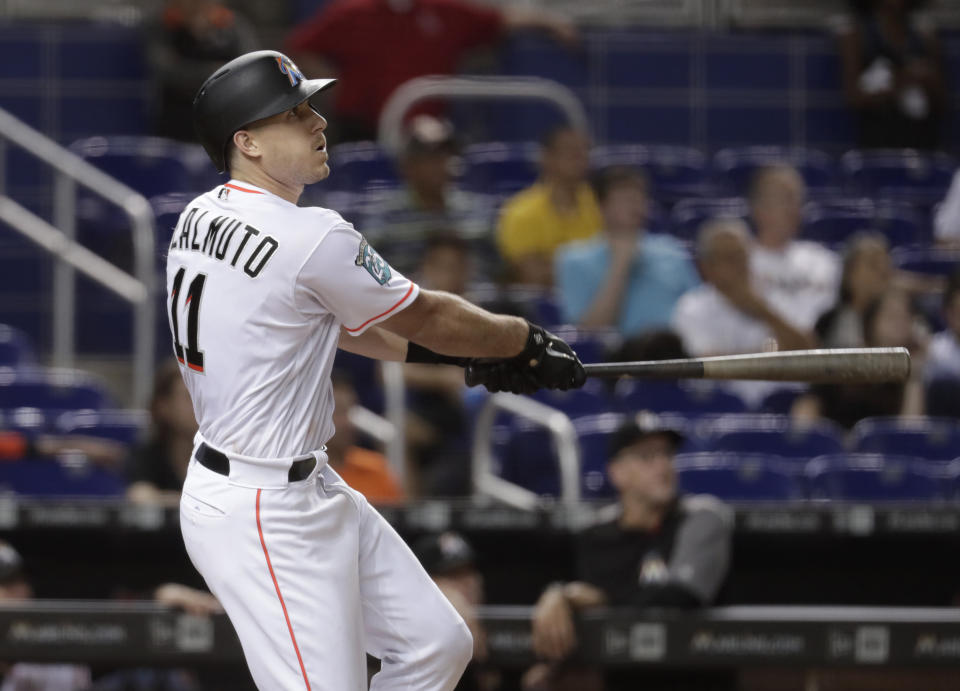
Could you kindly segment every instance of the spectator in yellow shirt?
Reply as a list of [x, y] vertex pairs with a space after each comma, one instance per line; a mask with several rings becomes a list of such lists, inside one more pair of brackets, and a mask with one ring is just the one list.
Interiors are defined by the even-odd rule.
[[510, 267], [512, 282], [547, 287], [553, 284], [553, 254], [558, 247], [571, 241], [589, 238], [601, 229], [603, 222], [593, 191], [587, 181], [589, 169], [589, 141], [584, 134], [568, 126], [563, 126], [551, 131], [543, 140], [540, 164], [541, 176], [537, 183], [508, 200], [502, 210], [497, 230], [498, 249]]

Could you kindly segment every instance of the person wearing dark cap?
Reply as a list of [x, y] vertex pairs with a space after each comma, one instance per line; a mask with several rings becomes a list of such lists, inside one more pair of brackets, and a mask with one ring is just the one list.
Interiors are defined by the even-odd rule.
[[[674, 456], [684, 437], [683, 430], [654, 414], [644, 411], [627, 420], [611, 437], [607, 473], [618, 494], [618, 503], [600, 514], [598, 522], [581, 533], [577, 540], [577, 581], [550, 585], [537, 602], [533, 616], [533, 643], [536, 654], [554, 664], [563, 660], [577, 645], [572, 617], [577, 610], [598, 606], [647, 606], [691, 608], [713, 604], [730, 566], [732, 512], [717, 499], [707, 496], [683, 496], [678, 493]], [[648, 671], [630, 672], [629, 680], [620, 673], [607, 674], [607, 689], [629, 688], [642, 679], [645, 689], [661, 687]], [[664, 688], [684, 688], [677, 679], [670, 679]], [[550, 671], [541, 671], [538, 677], [549, 676]], [[530, 682], [528, 688], [545, 688]]]
[[452, 125], [447, 121], [426, 115], [419, 115], [410, 122], [396, 165], [404, 185], [400, 189], [387, 193], [373, 202], [367, 214], [360, 222], [364, 236], [390, 259], [392, 265], [406, 275], [416, 275], [429, 238], [441, 234], [452, 234], [467, 243], [474, 259], [473, 266], [479, 277], [487, 275], [492, 271], [496, 253], [491, 236], [495, 208], [481, 196], [459, 189], [454, 183], [457, 168], [459, 149]]

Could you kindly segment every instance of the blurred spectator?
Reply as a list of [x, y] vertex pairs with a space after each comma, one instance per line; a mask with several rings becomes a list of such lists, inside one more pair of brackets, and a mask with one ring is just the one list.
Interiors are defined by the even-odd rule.
[[550, 131], [542, 140], [539, 181], [508, 200], [502, 208], [497, 230], [497, 243], [502, 257], [508, 262], [513, 282], [549, 288], [553, 287], [553, 254], [559, 247], [571, 241], [588, 239], [596, 234], [603, 226], [603, 219], [594, 194], [588, 182], [590, 144], [586, 135], [569, 126], [561, 126]]
[[638, 170], [626, 167], [612, 167], [598, 173], [594, 188], [603, 218], [603, 233], [588, 242], [570, 244], [558, 250], [556, 257], [556, 282], [564, 319], [583, 327], [617, 327], [626, 336], [667, 325], [677, 299], [697, 283], [696, 274], [685, 250], [672, 236], [647, 234], [645, 227], [648, 202], [648, 182]]
[[844, 252], [842, 274], [837, 303], [817, 320], [815, 330], [823, 348], [843, 348], [864, 347], [864, 338], [862, 328], [863, 316], [867, 307], [890, 287], [893, 277], [893, 267], [886, 238], [878, 232], [862, 232], [851, 237]]
[[950, 247], [960, 247], [960, 169], [954, 175], [951, 185], [945, 198], [936, 209], [933, 220], [934, 238], [938, 244]]
[[398, 166], [404, 185], [401, 189], [386, 193], [371, 205], [363, 222], [363, 234], [403, 275], [412, 275], [420, 263], [427, 239], [438, 232], [449, 232], [469, 243], [480, 274], [485, 278], [490, 278], [497, 258], [492, 238], [493, 206], [479, 196], [459, 189], [453, 183], [458, 150], [452, 126], [447, 122], [425, 115], [418, 115], [410, 124], [408, 134], [398, 160]]
[[170, 359], [160, 367], [155, 376], [153, 393], [150, 406], [152, 428], [148, 440], [133, 452], [128, 474], [127, 498], [131, 501], [141, 503], [167, 503], [174, 506], [179, 500], [180, 492], [193, 451], [194, 437], [198, 429], [192, 403], [176, 362]]
[[794, 327], [803, 330], [812, 330], [818, 317], [832, 305], [836, 295], [840, 272], [839, 258], [834, 252], [814, 242], [795, 240], [802, 223], [802, 210], [806, 192], [805, 183], [795, 168], [786, 165], [762, 168], [754, 176], [750, 190], [750, 207], [756, 238], [751, 254], [750, 268], [757, 291], [769, 301], [770, 306]]
[[158, 89], [154, 130], [157, 135], [194, 142], [196, 136], [193, 128], [192, 103], [197, 91], [207, 77], [227, 61], [241, 54], [258, 49], [257, 40], [253, 28], [245, 18], [217, 0], [166, 0], [159, 14], [148, 23], [146, 33], [147, 56], [154, 81]]
[[737, 219], [721, 219], [707, 222], [698, 234], [697, 243], [698, 266], [704, 283], [686, 292], [677, 303], [672, 320], [673, 327], [682, 338], [686, 350], [695, 357], [756, 352], [768, 350], [789, 350], [813, 347], [814, 340], [811, 334], [794, 327], [773, 310], [752, 283], [749, 258], [751, 241], [748, 227]]
[[791, 413], [796, 419], [809, 420], [821, 417], [829, 419], [848, 429], [861, 419], [875, 416], [920, 415], [924, 413], [923, 375], [929, 336], [928, 330], [913, 302], [905, 291], [891, 288], [872, 301], [864, 310], [862, 326], [865, 347], [905, 347], [911, 352], [911, 378], [905, 383], [892, 382], [860, 385], [818, 385], [795, 401]]
[[78, 434], [62, 435], [47, 433], [30, 436], [19, 430], [0, 430], [0, 460], [15, 460], [41, 458], [56, 458], [82, 456], [92, 463], [110, 469], [118, 469], [127, 455], [123, 444], [113, 440]]
[[960, 272], [956, 272], [950, 278], [942, 301], [942, 313], [946, 328], [931, 338], [924, 375], [926, 391], [926, 414], [936, 416], [960, 417]]
[[[500, 8], [457, 0], [333, 0], [324, 5], [312, 19], [295, 29], [285, 43], [286, 50], [300, 65], [307, 76], [332, 75], [340, 79], [336, 92], [330, 131], [332, 139], [339, 142], [376, 138], [378, 121], [382, 108], [395, 89], [408, 80], [425, 75], [447, 75], [455, 73], [461, 60], [469, 51], [494, 44], [507, 30], [541, 29], [567, 44], [576, 42], [576, 28], [568, 21], [538, 8], [509, 6]], [[439, 113], [438, 108], [427, 105], [413, 111]]]
[[476, 608], [484, 604], [484, 585], [483, 576], [477, 568], [474, 550], [459, 533], [450, 531], [442, 533], [423, 536], [413, 544], [413, 550], [423, 567], [464, 620], [471, 631], [474, 643], [474, 654], [455, 691], [493, 691], [501, 688], [500, 677], [497, 671], [487, 666], [486, 632], [478, 617]]
[[947, 328], [932, 337], [930, 344], [925, 374], [928, 380], [940, 378], [951, 378], [960, 380], [960, 270], [951, 276], [943, 296], [942, 305], [942, 315]]
[[933, 27], [918, 20], [914, 11], [924, 4], [923, 0], [853, 0], [854, 15], [851, 24], [841, 33], [840, 42], [844, 87], [848, 104], [856, 111], [859, 128], [858, 145], [862, 148], [937, 148], [941, 138], [941, 121], [947, 95], [943, 67], [942, 52]]
[[403, 491], [390, 469], [386, 457], [381, 453], [358, 446], [356, 442], [356, 430], [350, 419], [350, 412], [357, 404], [357, 394], [351, 381], [344, 374], [336, 373], [332, 378], [334, 402], [333, 422], [336, 434], [325, 445], [329, 465], [339, 474], [348, 485], [361, 493], [372, 503], [385, 502], [395, 502], [403, 499]]
[[[463, 370], [455, 366], [404, 363], [404, 377], [408, 393], [408, 441], [413, 467], [409, 468], [408, 486], [412, 494], [420, 496], [461, 496], [471, 493], [468, 440], [469, 436], [467, 417], [463, 401], [465, 389]], [[454, 235], [438, 234], [428, 239], [419, 269], [414, 273], [422, 287], [465, 296], [472, 258], [466, 242]]]
[[[729, 508], [710, 496], [679, 496], [673, 458], [683, 435], [654, 414], [644, 411], [624, 423], [611, 437], [607, 473], [618, 494], [618, 502], [601, 522], [582, 533], [577, 542], [577, 582], [552, 584], [540, 597], [533, 615], [533, 644], [535, 652], [553, 663], [564, 659], [577, 644], [573, 619], [575, 611], [596, 606], [693, 607], [709, 605], [715, 600], [729, 568], [733, 522]], [[674, 678], [662, 687], [654, 681], [655, 674], [631, 672], [629, 680], [607, 673], [607, 689], [689, 688]], [[529, 673], [527, 688], [554, 688], [543, 682], [543, 669]]]

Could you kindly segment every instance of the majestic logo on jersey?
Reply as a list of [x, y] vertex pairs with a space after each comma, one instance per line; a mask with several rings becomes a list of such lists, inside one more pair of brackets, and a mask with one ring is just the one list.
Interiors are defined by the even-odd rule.
[[287, 76], [290, 82], [291, 86], [296, 86], [299, 82], [304, 80], [304, 76], [294, 63], [290, 59], [285, 56], [277, 56], [276, 59], [280, 71]]
[[390, 266], [382, 258], [369, 244], [365, 239], [362, 239], [359, 248], [358, 254], [355, 260], [355, 265], [364, 267], [377, 282], [381, 285], [388, 283], [392, 276], [392, 272]]

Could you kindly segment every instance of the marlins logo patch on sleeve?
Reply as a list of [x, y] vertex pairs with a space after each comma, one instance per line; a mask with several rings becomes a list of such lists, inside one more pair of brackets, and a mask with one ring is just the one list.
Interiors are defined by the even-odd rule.
[[372, 277], [381, 285], [388, 283], [392, 276], [392, 272], [389, 265], [369, 244], [366, 239], [362, 239], [359, 248], [358, 254], [355, 260], [356, 266], [363, 266]]

